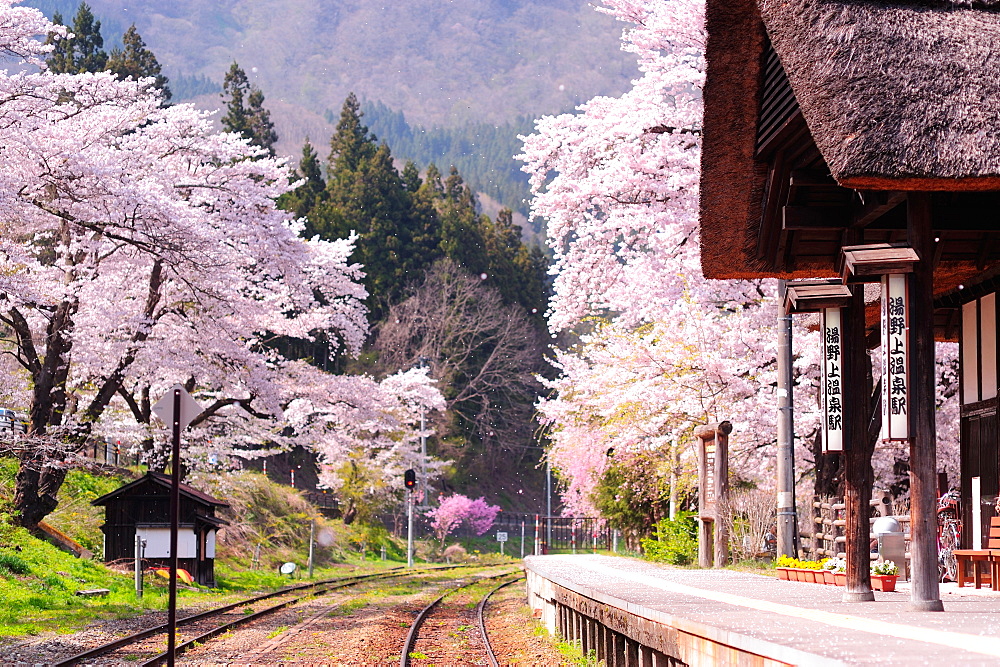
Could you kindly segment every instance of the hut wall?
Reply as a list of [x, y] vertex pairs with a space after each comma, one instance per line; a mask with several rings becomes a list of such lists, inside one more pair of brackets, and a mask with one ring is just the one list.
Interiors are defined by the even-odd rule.
[[[996, 294], [991, 293], [963, 304], [960, 359], [961, 367], [961, 483], [963, 534], [962, 543], [967, 549], [973, 546], [972, 526], [975, 513], [979, 512], [984, 530], [982, 543], [986, 544], [985, 528], [995, 513], [995, 505], [1000, 488], [1000, 430], [998, 426], [998, 352]], [[980, 478], [981, 492], [981, 505], [976, 508], [972, 493], [972, 480], [975, 476]]]

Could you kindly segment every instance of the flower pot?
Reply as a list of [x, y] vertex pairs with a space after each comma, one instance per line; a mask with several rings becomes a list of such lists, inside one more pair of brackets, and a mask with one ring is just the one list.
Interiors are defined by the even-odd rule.
[[872, 589], [885, 592], [890, 592], [895, 591], [895, 585], [899, 575], [878, 575], [872, 574], [871, 579]]
[[835, 581], [836, 586], [846, 586], [846, 573], [834, 573]]
[[812, 581], [811, 571], [805, 569], [797, 568], [796, 567], [795, 572], [796, 580], [800, 582], [808, 582]]
[[780, 580], [787, 580], [791, 579], [790, 574], [790, 568], [780, 567], [776, 568], [777, 575]]
[[823, 570], [824, 582], [827, 585], [836, 585], [835, 577], [835, 573], [830, 570]]

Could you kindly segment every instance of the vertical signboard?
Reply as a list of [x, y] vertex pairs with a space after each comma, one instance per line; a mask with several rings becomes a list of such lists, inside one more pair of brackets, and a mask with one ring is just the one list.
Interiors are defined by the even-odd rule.
[[908, 374], [908, 309], [906, 289], [906, 276], [902, 274], [890, 274], [882, 277], [881, 323], [883, 360], [882, 365], [882, 440], [908, 440], [908, 433], [909, 381]]
[[843, 430], [842, 324], [841, 323], [841, 308], [826, 308], [822, 313], [823, 344], [822, 391], [824, 412], [823, 435], [823, 451], [844, 451]]

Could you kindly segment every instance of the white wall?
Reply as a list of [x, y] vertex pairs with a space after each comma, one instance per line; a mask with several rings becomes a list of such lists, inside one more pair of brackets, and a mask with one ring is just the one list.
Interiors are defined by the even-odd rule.
[[[146, 540], [145, 556], [149, 558], [170, 558], [170, 527], [148, 527], [138, 526], [137, 531], [138, 536]], [[193, 527], [180, 527], [178, 531], [178, 558], [197, 558], [196, 536]], [[214, 539], [213, 539], [212, 552], [214, 556]]]

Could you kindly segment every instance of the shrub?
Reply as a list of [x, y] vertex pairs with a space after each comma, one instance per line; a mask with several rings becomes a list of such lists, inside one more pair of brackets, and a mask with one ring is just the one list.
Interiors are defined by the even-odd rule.
[[681, 512], [672, 520], [668, 518], [662, 519], [656, 524], [655, 537], [642, 539], [642, 546], [644, 557], [648, 560], [656, 562], [663, 562], [675, 565], [685, 565], [691, 563], [697, 556], [697, 520], [694, 512]]

